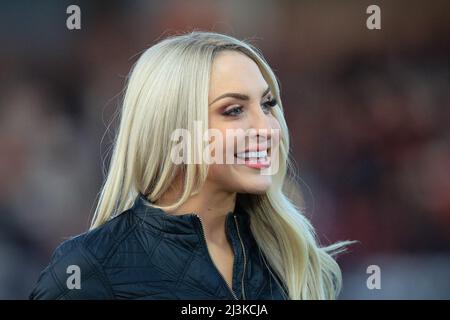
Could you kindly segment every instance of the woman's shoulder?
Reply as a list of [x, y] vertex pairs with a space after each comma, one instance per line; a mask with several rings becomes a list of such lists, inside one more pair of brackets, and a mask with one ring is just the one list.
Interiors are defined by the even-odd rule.
[[116, 246], [126, 240], [133, 230], [133, 225], [130, 220], [129, 211], [126, 211], [99, 227], [76, 236], [61, 243], [54, 251], [48, 265], [41, 273], [34, 289], [30, 295], [29, 299], [110, 299], [114, 297], [108, 278], [104, 271], [104, 262], [111, 254], [115, 250]]
[[34, 289], [30, 295], [30, 299], [85, 299], [94, 298], [105, 299], [113, 297], [112, 293], [109, 288], [108, 281], [105, 275], [102, 267], [98, 260], [84, 245], [82, 240], [82, 236], [80, 236], [65, 241], [56, 248], [48, 265], [41, 273]]

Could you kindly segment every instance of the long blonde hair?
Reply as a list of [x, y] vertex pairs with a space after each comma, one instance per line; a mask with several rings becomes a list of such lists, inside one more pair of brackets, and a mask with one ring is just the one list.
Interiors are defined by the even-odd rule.
[[[179, 127], [193, 132], [194, 121], [208, 122], [208, 95], [211, 67], [216, 53], [225, 50], [237, 50], [255, 61], [279, 105], [272, 110], [281, 127], [279, 168], [267, 193], [263, 195], [242, 194], [238, 199], [243, 207], [251, 213], [251, 230], [267, 262], [281, 280], [289, 299], [335, 299], [341, 288], [341, 272], [332, 255], [342, 251], [348, 242], [342, 242], [326, 247], [319, 246], [310, 222], [283, 190], [289, 179], [288, 174], [295, 173], [289, 154], [289, 137], [280, 96], [278, 80], [261, 53], [250, 43], [220, 33], [195, 31], [166, 38], [145, 51], [133, 67], [129, 77], [120, 116], [120, 122], [107, 175], [101, 190], [91, 225], [92, 230], [129, 208], [138, 194], [143, 193], [152, 204], [166, 192], [178, 173], [183, 177], [183, 191], [177, 202], [161, 209], [177, 208], [200, 189], [207, 176], [208, 168], [207, 164], [193, 164], [175, 165], [171, 160], [169, 152], [176, 142], [171, 140], [170, 134]], [[190, 152], [202, 152], [193, 148]]]

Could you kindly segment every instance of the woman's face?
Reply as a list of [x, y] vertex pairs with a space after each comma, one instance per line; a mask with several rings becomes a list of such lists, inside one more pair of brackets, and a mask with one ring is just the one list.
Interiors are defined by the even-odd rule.
[[[210, 165], [207, 182], [215, 185], [218, 189], [230, 192], [261, 194], [266, 192], [272, 181], [271, 175], [262, 174], [262, 170], [269, 166], [275, 139], [270, 139], [273, 129], [280, 129], [279, 123], [272, 114], [272, 109], [276, 103], [267, 83], [263, 77], [256, 63], [244, 54], [236, 51], [223, 51], [216, 56], [213, 62], [209, 93], [209, 128], [221, 133], [222, 138], [223, 164], [214, 163]], [[231, 164], [229, 159], [234, 160]]]

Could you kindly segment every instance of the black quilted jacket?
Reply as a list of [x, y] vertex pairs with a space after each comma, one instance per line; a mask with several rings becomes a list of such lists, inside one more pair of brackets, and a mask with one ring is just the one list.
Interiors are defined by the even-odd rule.
[[[100, 227], [66, 241], [59, 245], [52, 256], [50, 264], [43, 270], [36, 286], [30, 295], [30, 299], [287, 299], [285, 289], [280, 280], [268, 266], [250, 231], [250, 215], [236, 205], [235, 211], [228, 214], [226, 220], [226, 233], [235, 253], [232, 288], [229, 287], [215, 266], [208, 252], [200, 218], [196, 214], [172, 215], [152, 206], [143, 195], [139, 195], [131, 208]], [[75, 285], [74, 276], [79, 276], [79, 287]], [[73, 266], [77, 267], [79, 272], [74, 272]]]

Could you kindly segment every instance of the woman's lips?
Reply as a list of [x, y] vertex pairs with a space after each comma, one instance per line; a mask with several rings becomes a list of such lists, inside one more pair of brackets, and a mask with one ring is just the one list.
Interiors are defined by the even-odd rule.
[[238, 161], [237, 160], [237, 164], [243, 164], [248, 167], [254, 169], [264, 169], [270, 167], [270, 161], [269, 157], [259, 158], [247, 158], [245, 159], [239, 158], [235, 156], [235, 157]]

